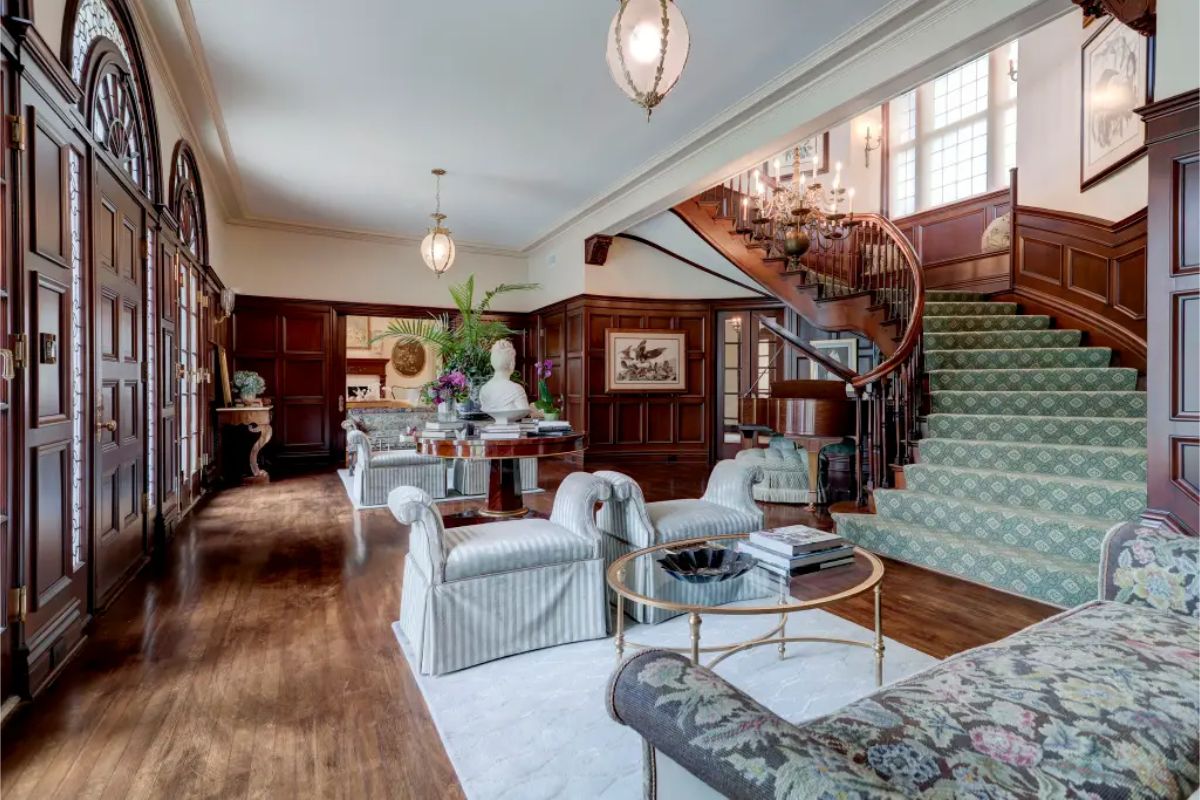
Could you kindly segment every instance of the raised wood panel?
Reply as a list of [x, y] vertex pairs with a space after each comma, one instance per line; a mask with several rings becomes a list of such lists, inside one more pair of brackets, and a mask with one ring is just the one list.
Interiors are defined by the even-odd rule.
[[615, 414], [616, 428], [614, 440], [615, 444], [641, 444], [645, 442], [645, 434], [643, 426], [645, 411], [645, 400], [618, 400], [615, 404]]
[[1003, 189], [893, 220], [913, 245], [926, 270], [959, 261], [983, 258], [982, 237], [988, 225], [1011, 210], [1011, 199], [1009, 189]]
[[[39, 274], [35, 283], [37, 293], [33, 331], [29, 344], [30, 356], [36, 365], [33, 388], [39, 425], [65, 420], [71, 411], [68, 395], [71, 385], [69, 377], [69, 349], [64, 351], [63, 344], [69, 345], [71, 338], [69, 326], [70, 314], [68, 287]], [[58, 345], [58, 357], [54, 363], [44, 363], [40, 357], [38, 338], [42, 335], [54, 336]]]
[[707, 405], [702, 402], [682, 402], [677, 406], [678, 422], [678, 428], [675, 440], [682, 444], [703, 444], [706, 440], [707, 416], [706, 411]]
[[1061, 283], [1063, 276], [1063, 245], [1032, 238], [1021, 238], [1020, 245], [1019, 273], [1056, 285]]
[[283, 352], [289, 355], [317, 354], [324, 356], [329, 346], [327, 339], [328, 317], [323, 314], [312, 316], [290, 313], [282, 318]]
[[139, 323], [138, 308], [127, 303], [121, 303], [118, 329], [119, 357], [126, 362], [137, 362], [140, 351], [138, 344], [138, 329]]
[[282, 417], [282, 424], [276, 423], [281, 432], [281, 443], [284, 447], [297, 448], [318, 448], [326, 446], [328, 418], [323, 399], [317, 401], [303, 402], [290, 402], [276, 410], [276, 415]]
[[262, 352], [273, 352], [278, 350], [278, 316], [273, 309], [240, 309], [233, 319], [232, 330], [232, 347], [238, 353]]
[[1180, 420], [1200, 420], [1200, 292], [1188, 291], [1172, 294], [1171, 335], [1174, 349], [1171, 354], [1172, 370], [1172, 418]]
[[[326, 377], [322, 358], [301, 359], [292, 357], [280, 365], [281, 378], [280, 395], [286, 398], [297, 397], [323, 397], [326, 393]], [[380, 369], [386, 369], [381, 364]]]
[[1067, 289], [1088, 295], [1102, 303], [1109, 303], [1109, 259], [1101, 255], [1082, 250], [1072, 248], [1067, 251]]
[[614, 444], [613, 406], [611, 402], [592, 401], [587, 406], [587, 432], [591, 445], [596, 446]]
[[1172, 482], [1195, 502], [1200, 501], [1200, 437], [1176, 436], [1171, 439], [1172, 456], [1171, 471]]
[[35, 471], [32, 477], [32, 498], [35, 505], [31, 510], [34, 523], [34, 537], [30, 543], [34, 549], [31, 560], [34, 571], [30, 587], [37, 605], [44, 605], [71, 575], [70, 456], [69, 446], [65, 442], [37, 449], [33, 461]]
[[1182, 274], [1200, 270], [1200, 158], [1181, 158], [1177, 163], [1177, 188], [1176, 193], [1177, 213], [1175, 217], [1175, 241], [1172, 274]]
[[678, 404], [670, 400], [652, 400], [647, 403], [646, 414], [646, 431], [645, 442], [652, 444], [670, 444], [676, 442], [675, 425], [675, 417]]
[[1144, 320], [1146, 313], [1146, 252], [1143, 247], [1126, 254], [1112, 259], [1112, 267], [1113, 283], [1111, 304], [1115, 310], [1122, 312], [1136, 320]]
[[99, 294], [97, 302], [98, 306], [97, 318], [98, 322], [99, 352], [102, 359], [113, 360], [118, 359], [119, 327], [118, 323], [120, 314], [118, 310], [119, 296], [110, 289], [102, 289]]
[[34, 169], [29, 186], [32, 197], [32, 211], [31, 230], [33, 248], [39, 255], [69, 268], [70, 246], [67, 223], [69, 217], [67, 191], [67, 147], [63, 139], [38, 117], [34, 122], [30, 145]]

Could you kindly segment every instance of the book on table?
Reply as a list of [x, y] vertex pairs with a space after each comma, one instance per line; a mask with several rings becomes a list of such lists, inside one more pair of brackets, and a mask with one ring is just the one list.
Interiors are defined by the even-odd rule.
[[754, 557], [763, 565], [784, 571], [847, 559], [853, 559], [854, 546], [844, 541], [840, 545], [822, 550], [789, 557], [776, 552], [763, 549], [749, 540], [738, 543], [737, 549]]
[[852, 555], [848, 557], [797, 567], [786, 571], [762, 561], [761, 566], [770, 573], [782, 577], [789, 577], [820, 572], [830, 569], [854, 564], [854, 558]]
[[790, 557], [832, 549], [844, 545], [846, 541], [837, 534], [820, 530], [804, 525], [793, 525], [784, 527], [754, 532], [749, 535], [748, 541], [758, 548], [786, 557]]
[[518, 440], [524, 437], [520, 431], [508, 432], [493, 432], [485, 431], [480, 434], [480, 438], [485, 441], [490, 440]]
[[460, 429], [464, 427], [466, 423], [460, 420], [448, 421], [429, 420], [424, 423], [424, 430], [429, 431], [452, 431]]

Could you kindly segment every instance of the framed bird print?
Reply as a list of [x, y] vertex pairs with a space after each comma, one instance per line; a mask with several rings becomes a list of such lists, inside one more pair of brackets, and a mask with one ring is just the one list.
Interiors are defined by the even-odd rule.
[[686, 392], [686, 335], [685, 331], [645, 329], [606, 329], [606, 348], [605, 355], [607, 392]]
[[1135, 110], [1148, 103], [1153, 72], [1153, 40], [1110, 18], [1099, 26], [1082, 47], [1081, 178], [1081, 192], [1087, 189], [1127, 166], [1146, 152], [1144, 123]]

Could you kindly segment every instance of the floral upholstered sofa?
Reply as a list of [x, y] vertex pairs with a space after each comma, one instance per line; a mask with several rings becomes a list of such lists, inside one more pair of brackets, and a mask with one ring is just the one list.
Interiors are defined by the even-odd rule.
[[799, 725], [784, 721], [711, 672], [673, 653], [646, 651], [626, 660], [613, 676], [608, 697], [612, 718], [635, 729], [645, 740], [647, 797], [669, 798], [928, 798], [1188, 798], [1200, 782], [1200, 581], [1197, 576], [1198, 539], [1125, 523], [1108, 532], [1100, 575], [1100, 599], [1078, 606], [996, 643], [965, 652], [824, 717]]

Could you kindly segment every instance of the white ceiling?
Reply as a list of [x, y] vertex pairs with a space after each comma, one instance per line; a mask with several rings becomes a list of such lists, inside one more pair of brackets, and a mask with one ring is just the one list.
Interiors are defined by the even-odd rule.
[[338, 229], [400, 235], [422, 235], [433, 207], [432, 166], [446, 167], [442, 206], [457, 240], [499, 248], [521, 250], [589, 203], [634, 176], [679, 141], [700, 133], [723, 111], [888, 4], [890, 0], [841, 0], [835, 3], [784, 0], [678, 0], [691, 32], [691, 55], [682, 79], [650, 121], [612, 82], [604, 58], [605, 38], [616, 0], [455, 0], [451, 2], [348, 0], [338, 4], [281, 0], [190, 0], [241, 188], [244, 217]]

